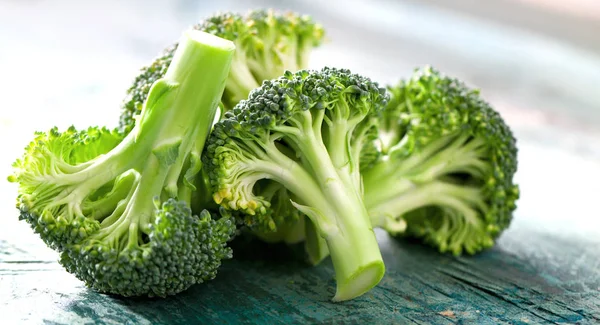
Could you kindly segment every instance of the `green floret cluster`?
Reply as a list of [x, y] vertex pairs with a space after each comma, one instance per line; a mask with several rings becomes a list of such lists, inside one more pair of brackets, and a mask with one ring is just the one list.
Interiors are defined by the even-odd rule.
[[211, 212], [202, 208], [191, 211], [201, 169], [200, 156], [217, 110], [217, 104], [222, 94], [235, 48], [233, 43], [206, 33], [194, 31], [185, 34], [164, 77], [152, 84], [138, 123], [126, 137], [119, 132], [97, 127], [81, 131], [71, 128], [61, 133], [55, 127], [46, 133], [40, 132], [26, 149], [23, 157], [14, 163], [14, 172], [8, 180], [19, 184], [18, 208], [21, 212], [21, 219], [27, 221], [46, 244], [60, 253], [60, 264], [89, 286], [101, 292], [130, 296], [165, 296], [180, 292], [195, 284], [214, 278], [221, 261], [232, 257], [231, 249], [226, 246], [235, 233], [235, 222], [228, 213]]
[[[393, 235], [419, 238], [443, 252], [472, 254], [493, 246], [496, 239], [510, 224], [519, 194], [518, 186], [512, 182], [517, 166], [516, 141], [509, 127], [478, 93], [457, 80], [443, 75], [428, 66], [416, 71], [413, 77], [383, 91], [376, 83], [342, 69], [325, 68], [319, 71], [302, 71], [265, 82], [216, 124], [207, 144], [204, 160], [213, 189], [215, 201], [226, 208], [242, 212], [244, 223], [266, 241], [283, 241], [293, 243], [304, 239], [308, 260], [314, 265], [331, 255], [339, 286], [334, 300], [346, 300], [361, 294], [377, 283], [380, 276], [376, 267], [383, 267], [378, 247], [370, 244], [373, 227], [383, 228]], [[272, 188], [290, 192], [289, 204], [265, 194], [262, 185], [266, 180]], [[300, 211], [300, 216], [289, 211]]]
[[382, 157], [364, 173], [365, 202], [376, 226], [398, 229], [398, 224], [406, 223], [405, 235], [417, 237], [445, 252], [472, 254], [494, 245], [494, 239], [510, 224], [519, 194], [518, 186], [513, 183], [513, 177], [517, 169], [517, 154], [516, 141], [511, 131], [496, 111], [481, 98], [478, 91], [470, 89], [459, 80], [442, 75], [430, 66], [417, 71], [413, 77], [388, 88], [391, 99], [382, 116], [379, 141]]
[[[49, 247], [60, 250], [66, 246], [82, 240], [99, 229], [99, 224], [96, 220], [87, 218], [81, 213], [73, 216], [72, 209], [94, 211], [94, 206], [90, 203], [76, 207], [55, 203], [57, 198], [64, 199], [66, 193], [59, 191], [53, 183], [45, 182], [47, 178], [58, 176], [65, 173], [72, 173], [81, 170], [85, 167], [84, 163], [111, 150], [122, 140], [122, 136], [117, 132], [102, 128], [91, 127], [84, 131], [79, 131], [72, 127], [61, 133], [56, 127], [47, 132], [37, 132], [33, 141], [26, 147], [24, 156], [13, 164], [14, 169], [22, 171], [8, 177], [10, 181], [20, 183], [20, 194], [18, 198], [18, 206], [21, 212], [19, 218], [29, 223], [34, 231], [39, 234], [44, 241]], [[39, 214], [29, 209], [35, 205], [49, 206]]]
[[232, 250], [225, 246], [234, 233], [233, 220], [212, 214], [206, 210], [202, 210], [199, 215], [195, 215], [185, 202], [169, 199], [161, 204], [157, 204], [153, 223], [148, 226], [148, 234], [130, 233], [124, 248], [117, 247], [111, 243], [121, 240], [118, 232], [108, 226], [84, 240], [66, 247], [60, 257], [60, 264], [95, 290], [127, 296], [157, 296], [162, 297], [176, 294], [185, 290], [191, 285], [214, 279], [222, 260], [232, 258]]
[[513, 179], [517, 169], [517, 142], [505, 120], [473, 88], [428, 66], [416, 70], [412, 76], [386, 88], [374, 80], [341, 67], [307, 68], [310, 52], [323, 41], [324, 29], [308, 16], [257, 9], [244, 15], [230, 12], [214, 14], [192, 28], [141, 72], [127, 92], [117, 130], [98, 126], [38, 132], [17, 161], [9, 181], [18, 184], [17, 206], [20, 216], [47, 245], [58, 252], [61, 266], [98, 292], [130, 296], [169, 296], [216, 277], [222, 262], [234, 256], [227, 244], [242, 230], [270, 243], [304, 244], [307, 261], [315, 266], [329, 256], [335, 272], [336, 292], [333, 301], [344, 301], [364, 295], [383, 279], [386, 267], [373, 228], [382, 228], [393, 236], [415, 238], [443, 253], [474, 254], [493, 246], [500, 234], [510, 226], [520, 191]]
[[[321, 44], [324, 38], [324, 29], [309, 16], [288, 12], [282, 13], [271, 10], [253, 10], [243, 15], [230, 12], [218, 13], [191, 27], [195, 30], [203, 31], [234, 42], [236, 48], [225, 90], [221, 99], [221, 107], [222, 113], [231, 109], [241, 100], [246, 98], [251, 90], [260, 86], [261, 81], [279, 77], [287, 70], [296, 71], [308, 67], [310, 52]], [[135, 125], [135, 118], [140, 112], [149, 90], [153, 83], [164, 75], [173, 57], [177, 43], [165, 49], [149, 66], [143, 67], [127, 92], [127, 96], [124, 102], [120, 120], [120, 130], [127, 132]]]
[[215, 201], [226, 208], [243, 212], [247, 225], [261, 232], [278, 231], [278, 225], [289, 223], [285, 218], [288, 214], [276, 215], [271, 208], [271, 202], [254, 190], [258, 181], [267, 180], [275, 182], [289, 191], [297, 201], [290, 201], [294, 207], [307, 216], [327, 243], [333, 262], [338, 285], [335, 300], [347, 300], [362, 294], [378, 283], [385, 270], [379, 249], [362, 196], [360, 165], [362, 151], [376, 139], [378, 116], [388, 100], [385, 90], [369, 79], [344, 69], [324, 68], [318, 71], [301, 70], [295, 73], [288, 72], [280, 78], [265, 82], [216, 124], [207, 143], [204, 160], [213, 189]]

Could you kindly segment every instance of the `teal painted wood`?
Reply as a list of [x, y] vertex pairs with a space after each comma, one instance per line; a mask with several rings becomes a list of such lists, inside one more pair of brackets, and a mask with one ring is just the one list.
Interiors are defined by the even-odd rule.
[[3, 242], [0, 247], [4, 261], [0, 263], [0, 291], [2, 315], [13, 314], [9, 319], [37, 323], [62, 324], [86, 323], [105, 324], [293, 324], [320, 323], [326, 324], [405, 323], [430, 324], [543, 324], [548, 323], [591, 324], [600, 323], [600, 272], [598, 266], [600, 259], [597, 243], [548, 237], [539, 233], [514, 231], [505, 236], [498, 247], [477, 256], [457, 258], [440, 254], [417, 243], [379, 236], [388, 272], [380, 285], [363, 297], [344, 303], [332, 303], [328, 300], [334, 293], [333, 271], [329, 262], [313, 269], [298, 261], [298, 252], [281, 246], [267, 250], [264, 244], [242, 240], [234, 244], [237, 259], [226, 262], [215, 280], [194, 287], [179, 295], [165, 299], [128, 299], [99, 294], [86, 288], [52, 261], [36, 261], [24, 251]]

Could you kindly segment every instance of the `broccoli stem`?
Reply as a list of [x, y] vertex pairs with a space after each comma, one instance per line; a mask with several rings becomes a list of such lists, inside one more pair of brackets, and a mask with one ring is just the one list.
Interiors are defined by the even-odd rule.
[[89, 215], [95, 219], [102, 219], [114, 211], [124, 197], [126, 197], [133, 187], [139, 180], [139, 174], [133, 170], [128, 171], [115, 180], [112, 190], [103, 197], [97, 200], [87, 201], [87, 200], [82, 203], [82, 211], [85, 215]]
[[313, 40], [306, 41], [308, 40], [300, 39], [299, 38], [297, 48], [300, 50], [296, 50], [296, 58], [297, 66], [299, 69], [303, 69], [308, 67], [311, 56], [311, 53], [314, 48], [314, 45], [307, 43], [312, 41]]
[[275, 43], [276, 37], [276, 31], [270, 30], [264, 37], [259, 48], [256, 51], [254, 58], [248, 60], [248, 65], [256, 80], [268, 80], [280, 74], [280, 71], [275, 71], [281, 64], [278, 59], [273, 57], [272, 54], [273, 48], [278, 45]]
[[[298, 202], [293, 202], [294, 206], [309, 217], [316, 228], [319, 235], [324, 238], [331, 256], [336, 275], [337, 289], [333, 301], [344, 301], [360, 296], [378, 284], [385, 272], [384, 264], [368, 213], [363, 202], [361, 190], [357, 185], [349, 160], [357, 161], [358, 157], [348, 157], [348, 138], [357, 123], [351, 120], [347, 121], [348, 104], [341, 101], [335, 111], [337, 115], [333, 120], [326, 118], [322, 109], [313, 114], [307, 110], [287, 121], [293, 126], [282, 126], [275, 128], [280, 132], [288, 134], [286, 141], [303, 154], [302, 166], [285, 155], [274, 144], [263, 147], [270, 161], [274, 162], [275, 171], [268, 171], [264, 169], [266, 162], [261, 163], [255, 170], [269, 174], [275, 180], [281, 183], [298, 198]], [[327, 251], [319, 249], [311, 258], [316, 261], [324, 256]], [[323, 122], [327, 123], [331, 132], [324, 138], [321, 132]], [[312, 240], [312, 244], [319, 244], [317, 240]], [[284, 170], [278, 166], [288, 166]]]
[[[110, 238], [120, 238], [128, 231], [130, 237], [133, 229], [148, 233], [154, 216], [155, 204], [154, 199], [159, 199], [163, 194], [170, 198], [178, 196], [178, 186], [190, 187], [180, 180], [186, 160], [198, 147], [202, 147], [210, 130], [225, 84], [234, 48], [232, 43], [202, 32], [190, 31], [185, 36], [174, 56], [173, 60], [163, 79], [156, 82], [150, 92], [142, 114], [141, 121], [127, 137], [119, 150], [110, 152], [107, 157], [89, 168], [109, 171], [117, 175], [126, 173], [129, 168], [136, 170], [140, 175], [127, 205], [120, 215], [112, 214], [107, 221], [102, 223], [103, 230], [110, 229]], [[94, 188], [104, 185], [101, 173], [85, 181], [82, 192], [92, 192]], [[119, 203], [110, 192], [106, 199], [115, 206]], [[137, 245], [137, 238], [129, 238], [127, 246]], [[191, 195], [186, 194], [183, 200], [190, 201]], [[117, 193], [123, 193], [123, 189], [117, 186]], [[97, 236], [104, 236], [107, 231], [101, 231]], [[96, 210], [105, 213], [111, 210]]]
[[[142, 114], [140, 122], [120, 144], [107, 154], [95, 159], [94, 163], [75, 173], [52, 177], [51, 181], [55, 184], [68, 186], [54, 203], [48, 206], [51, 207], [69, 202], [82, 202], [88, 196], [111, 180], [131, 169], [143, 172], [149, 157], [156, 157], [169, 166], [169, 177], [158, 180], [164, 184], [170, 197], [176, 197], [179, 178], [185, 161], [194, 146], [204, 144], [215, 116], [218, 102], [214, 100], [215, 94], [221, 95], [225, 84], [233, 47], [221, 49], [209, 43], [204, 45], [200, 40], [193, 40], [191, 35], [202, 34], [195, 31], [190, 33], [185, 41], [180, 44], [181, 50], [176, 53], [172, 63], [164, 78], [156, 82], [152, 87]], [[199, 63], [209, 61], [214, 64], [208, 65]], [[203, 69], [192, 69], [197, 66]], [[155, 195], [160, 196], [160, 190]]]
[[158, 199], [161, 192], [164, 187], [169, 170], [169, 168], [161, 164], [156, 157], [151, 156], [147, 161], [139, 183], [134, 193], [133, 197], [129, 206], [129, 212], [127, 217], [131, 217], [129, 224], [137, 224], [140, 230], [147, 234], [150, 233], [150, 225], [153, 220], [155, 207], [154, 199]]
[[469, 224], [478, 224], [477, 214], [474, 208], [475, 207], [484, 209], [484, 203], [479, 189], [447, 183], [442, 181], [435, 181], [430, 183], [415, 187], [414, 189], [408, 190], [394, 199], [387, 200], [380, 203], [369, 206], [369, 211], [373, 214], [383, 213], [397, 216], [401, 216], [410, 211], [426, 206], [434, 205], [448, 207], [461, 212]]
[[224, 88], [234, 47], [232, 43], [198, 31], [190, 31], [184, 37], [164, 78], [155, 83], [150, 92], [140, 120], [130, 134], [112, 151], [96, 160], [91, 165], [76, 173], [62, 176], [58, 181], [73, 185], [75, 189], [69, 193], [69, 198], [77, 197], [81, 199], [71, 201], [81, 201], [110, 180], [132, 169], [142, 174], [138, 190], [141, 186], [141, 194], [136, 191], [133, 200], [138, 197], [147, 201], [140, 210], [134, 209], [132, 213], [146, 214], [154, 209], [152, 202], [152, 197], [160, 197], [163, 187], [167, 187], [168, 197], [176, 196], [178, 183], [185, 160], [195, 146], [203, 146], [215, 116], [218, 102]]
[[364, 190], [365, 188], [364, 201], [369, 211], [374, 207], [387, 201], [402, 197], [406, 193], [417, 186], [414, 182], [408, 179], [397, 179], [389, 176], [387, 179], [382, 179], [375, 182], [372, 180], [365, 177], [364, 179]]
[[342, 167], [336, 168], [318, 132], [311, 126], [305, 133], [303, 140], [296, 143], [304, 154], [311, 165], [316, 180], [327, 206], [321, 208], [311, 202], [311, 198], [318, 196], [313, 192], [294, 193], [303, 201], [309, 203], [311, 210], [303, 209], [325, 239], [331, 255], [336, 275], [337, 289], [333, 301], [342, 301], [354, 298], [361, 295], [377, 285], [383, 276], [385, 268], [376, 238], [371, 225], [369, 216], [363, 202], [360, 190], [356, 188], [353, 179]]
[[295, 72], [300, 69], [297, 58], [298, 54], [298, 36], [294, 34], [289, 35], [289, 39], [285, 41], [285, 45], [279, 47], [274, 47], [273, 50], [281, 63], [281, 67], [283, 71], [288, 70], [292, 72]]
[[[182, 180], [186, 164], [193, 154], [199, 155], [198, 148], [203, 147], [215, 117], [219, 100], [224, 88], [230, 68], [234, 49], [233, 43], [203, 32], [189, 31], [179, 45], [172, 62], [163, 79], [169, 88], [165, 90], [158, 88], [157, 92], [167, 91], [166, 96], [156, 99], [158, 107], [153, 109], [161, 109], [165, 118], [155, 118], [151, 120], [161, 122], [156, 128], [146, 129], [143, 118], [140, 124], [141, 129], [137, 137], [145, 137], [148, 131], [157, 138], [152, 147], [152, 155], [147, 159], [142, 176], [142, 181], [138, 187], [143, 188], [145, 201], [148, 201], [148, 207], [153, 210], [152, 197], [159, 197], [164, 187], [167, 197], [176, 197], [181, 193], [188, 204], [192, 194], [180, 188], [194, 187]], [[141, 229], [147, 228], [148, 220], [142, 220]], [[143, 184], [145, 179], [151, 179], [151, 184]], [[152, 89], [148, 101], [152, 101]], [[153, 87], [164, 87], [157, 83]]]
[[246, 99], [250, 91], [260, 86], [260, 82], [257, 81], [249, 68], [244, 54], [242, 53], [236, 52], [232, 62], [230, 75], [227, 81], [226, 89], [228, 101], [224, 103], [226, 105], [225, 110], [231, 110], [236, 103], [244, 99]]
[[[291, 192], [297, 200], [293, 205], [310, 218], [319, 236], [324, 238], [331, 254], [337, 281], [337, 291], [333, 301], [341, 301], [351, 299], [361, 295], [379, 283], [384, 273], [384, 263], [360, 193], [355, 187], [351, 176], [339, 177], [345, 172], [335, 167], [319, 134], [320, 130], [311, 123], [307, 123], [308, 119], [304, 119], [304, 126], [299, 133], [297, 138], [292, 140], [304, 157], [308, 167], [292, 159], [280, 150], [272, 140], [262, 144], [260, 147], [251, 142], [246, 142], [247, 149], [260, 159], [249, 160], [245, 163], [238, 163], [239, 175], [245, 174], [246, 183], [253, 183], [258, 179], [264, 178], [271, 179], [281, 184]], [[215, 200], [220, 203], [222, 195], [216, 192]]]
[[306, 218], [304, 229], [305, 231], [305, 245], [304, 245], [306, 253], [307, 253], [308, 261], [311, 265], [317, 265], [321, 263], [325, 258], [329, 256], [329, 252], [326, 241], [319, 233], [313, 222], [310, 219]]

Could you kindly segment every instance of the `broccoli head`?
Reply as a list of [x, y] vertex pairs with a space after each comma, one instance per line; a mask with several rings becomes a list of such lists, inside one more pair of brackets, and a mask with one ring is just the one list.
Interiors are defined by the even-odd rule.
[[259, 185], [266, 180], [279, 184], [289, 191], [292, 204], [314, 224], [317, 234], [325, 240], [333, 262], [337, 283], [336, 301], [351, 299], [368, 291], [380, 281], [384, 273], [384, 266], [381, 255], [362, 196], [360, 165], [362, 151], [374, 141], [377, 134], [378, 115], [388, 99], [385, 89], [369, 79], [342, 69], [325, 68], [319, 71], [300, 70], [294, 73], [288, 71], [280, 78], [263, 82], [262, 86], [251, 92], [247, 100], [243, 100], [219, 122], [214, 127], [206, 146], [203, 158], [213, 189], [215, 201], [225, 208], [242, 212], [247, 225], [262, 232], [277, 231], [281, 224], [287, 225], [287, 215], [297, 220], [291, 213], [276, 213], [269, 198], [262, 195], [267, 192]]
[[[195, 25], [191, 29], [203, 31], [234, 42], [236, 46], [236, 51], [232, 62], [231, 69], [222, 98], [221, 111], [230, 111], [241, 99], [246, 99], [250, 91], [260, 86], [261, 81], [278, 77], [287, 70], [296, 71], [307, 67], [311, 50], [320, 45], [324, 37], [324, 31], [321, 25], [313, 21], [310, 16], [300, 15], [293, 13], [278, 13], [271, 10], [253, 10], [244, 15], [229, 12], [216, 14]], [[152, 84], [164, 75], [173, 57], [177, 44], [168, 48], [148, 66], [141, 69], [141, 73], [136, 77], [133, 84], [127, 92], [127, 96], [124, 102], [120, 122], [120, 130], [127, 132], [135, 125], [135, 117], [140, 111]]]
[[22, 219], [29, 223], [42, 240], [60, 253], [60, 264], [90, 287], [102, 292], [130, 296], [166, 296], [182, 291], [194, 284], [213, 278], [222, 259], [231, 258], [231, 251], [227, 246], [235, 231], [234, 220], [226, 213], [220, 216], [201, 209], [193, 213], [190, 207], [201, 165], [201, 153], [212, 124], [226, 81], [234, 50], [234, 43], [206, 33], [193, 31], [185, 34], [164, 77], [156, 81], [151, 88], [137, 125], [126, 137], [115, 131], [94, 127], [81, 131], [71, 128], [62, 133], [55, 129], [45, 133], [38, 133], [21, 158], [14, 163], [14, 173], [8, 179], [19, 184], [18, 206]]
[[517, 168], [517, 154], [516, 141], [510, 129], [495, 110], [481, 98], [478, 91], [470, 89], [458, 80], [443, 75], [428, 66], [415, 72], [413, 78], [388, 88], [391, 98], [382, 115], [378, 143], [381, 153], [379, 159], [363, 173], [365, 203], [371, 215], [374, 226], [383, 227], [392, 233], [421, 238], [441, 251], [459, 254], [465, 252], [471, 254], [492, 246], [497, 236], [509, 226], [519, 193], [518, 186], [512, 182]]

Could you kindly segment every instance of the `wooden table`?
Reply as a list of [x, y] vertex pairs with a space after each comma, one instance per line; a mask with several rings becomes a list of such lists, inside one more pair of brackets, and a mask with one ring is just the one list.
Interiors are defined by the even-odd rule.
[[[431, 7], [400, 3], [378, 3], [370, 7], [356, 2], [342, 12], [335, 11], [336, 1], [317, 5], [290, 4], [293, 9], [311, 12], [327, 23], [332, 42], [314, 55], [313, 65], [341, 65], [387, 82], [408, 74], [413, 66], [430, 63], [483, 88], [484, 95], [500, 110], [513, 127], [519, 140], [520, 165], [517, 177], [523, 194], [513, 223], [495, 248], [471, 258], [441, 255], [414, 242], [393, 239], [382, 233], [377, 233], [388, 272], [380, 285], [363, 297], [339, 305], [329, 302], [334, 286], [330, 261], [313, 269], [297, 261], [295, 250], [256, 243], [236, 242], [235, 259], [226, 262], [215, 280], [168, 299], [125, 299], [99, 294], [86, 288], [56, 263], [56, 254], [44, 246], [23, 222], [19, 224], [14, 206], [15, 186], [0, 181], [0, 324], [72, 324], [303, 324], [307, 323], [344, 324], [408, 323], [431, 324], [543, 324], [547, 323], [600, 324], [600, 137], [599, 133], [600, 113], [600, 54], [581, 50], [566, 43], [500, 25], [475, 16], [462, 16]], [[119, 102], [136, 69], [198, 17], [190, 12], [206, 13], [217, 9], [216, 4], [196, 9], [181, 1], [183, 8], [171, 5], [107, 2], [102, 5], [8, 3], [0, 12], [0, 42], [5, 45], [0, 52], [0, 66], [3, 103], [0, 107], [0, 175], [10, 174], [9, 165], [31, 137], [32, 131], [57, 126], [101, 124], [113, 125], [117, 122]], [[226, 9], [241, 6], [226, 2], [220, 7]]]

